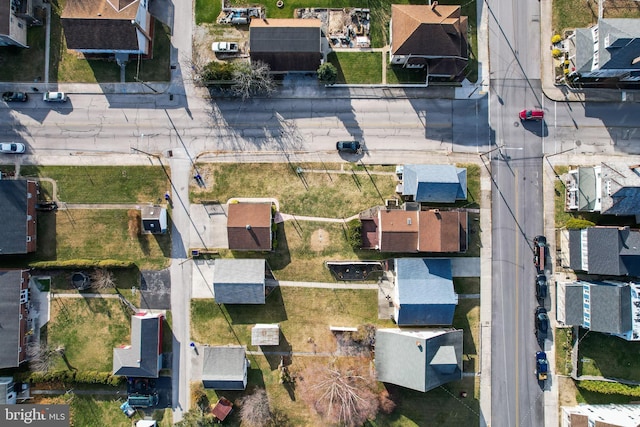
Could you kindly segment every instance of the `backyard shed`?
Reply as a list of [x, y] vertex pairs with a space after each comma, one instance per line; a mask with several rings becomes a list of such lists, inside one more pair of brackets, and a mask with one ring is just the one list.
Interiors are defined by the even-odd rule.
[[205, 346], [203, 352], [202, 379], [204, 387], [219, 390], [245, 390], [247, 383], [247, 370], [249, 363], [246, 357], [246, 351], [244, 347], [240, 346]]
[[257, 346], [257, 345], [264, 346], [272, 346], [279, 345], [279, 338], [280, 330], [278, 324], [256, 324], [252, 329], [252, 345]]
[[162, 234], [167, 232], [167, 212], [165, 208], [153, 205], [141, 207], [141, 219], [143, 232], [147, 234]]

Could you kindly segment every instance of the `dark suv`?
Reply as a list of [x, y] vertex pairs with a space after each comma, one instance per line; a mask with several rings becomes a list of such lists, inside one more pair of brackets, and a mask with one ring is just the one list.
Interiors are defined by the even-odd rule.
[[23, 92], [3, 92], [2, 97], [3, 101], [8, 102], [25, 102], [29, 99], [27, 93]]
[[359, 141], [338, 141], [336, 144], [336, 149], [340, 152], [355, 153], [359, 153], [363, 150]]
[[538, 341], [542, 343], [546, 337], [548, 332], [549, 324], [549, 320], [546, 309], [540, 306], [536, 308], [535, 315], [535, 325], [536, 329], [535, 331]]
[[548, 292], [547, 277], [543, 274], [538, 274], [535, 281], [536, 289], [536, 297], [538, 301], [543, 303], [547, 296]]

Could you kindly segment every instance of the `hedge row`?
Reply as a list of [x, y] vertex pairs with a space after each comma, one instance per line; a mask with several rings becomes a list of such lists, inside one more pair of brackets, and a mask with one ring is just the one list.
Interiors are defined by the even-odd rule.
[[604, 394], [615, 394], [636, 397], [640, 397], [640, 386], [633, 386], [615, 382], [597, 381], [578, 381], [577, 386], [584, 390]]
[[74, 383], [97, 384], [103, 384], [113, 386], [118, 386], [125, 383], [125, 377], [115, 376], [108, 372], [56, 370], [58, 371], [40, 372], [30, 372], [20, 380], [31, 383], [55, 382]]
[[102, 268], [108, 269], [109, 268], [127, 268], [134, 267], [135, 263], [131, 261], [126, 261], [109, 259], [103, 260], [73, 259], [69, 260], [59, 261], [44, 261], [34, 262], [29, 265], [31, 268], [50, 269], [56, 268], [71, 269]]

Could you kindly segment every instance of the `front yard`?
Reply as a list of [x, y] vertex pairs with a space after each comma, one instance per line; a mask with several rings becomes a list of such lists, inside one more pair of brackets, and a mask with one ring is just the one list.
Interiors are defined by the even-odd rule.
[[640, 382], [640, 342], [630, 342], [620, 338], [599, 333], [591, 332], [586, 333], [581, 329], [579, 349], [579, 356], [578, 363], [579, 375], [594, 375]]

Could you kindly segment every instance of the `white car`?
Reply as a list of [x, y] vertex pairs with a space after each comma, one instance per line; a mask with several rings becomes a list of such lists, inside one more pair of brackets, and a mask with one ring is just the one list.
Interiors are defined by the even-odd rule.
[[67, 101], [67, 97], [65, 93], [63, 92], [46, 92], [43, 96], [43, 100], [46, 102], [65, 102]]
[[239, 48], [238, 43], [232, 42], [213, 42], [212, 44], [212, 48], [213, 52], [218, 53], [235, 53], [239, 52]]
[[0, 143], [0, 153], [11, 153], [15, 154], [19, 153], [23, 153], [27, 150], [26, 149], [25, 145], [21, 143], [8, 142], [6, 143]]

